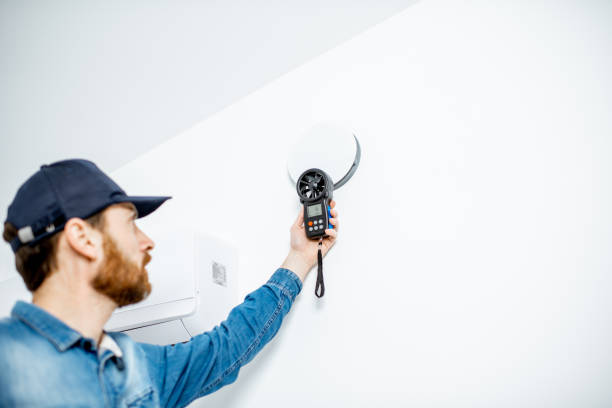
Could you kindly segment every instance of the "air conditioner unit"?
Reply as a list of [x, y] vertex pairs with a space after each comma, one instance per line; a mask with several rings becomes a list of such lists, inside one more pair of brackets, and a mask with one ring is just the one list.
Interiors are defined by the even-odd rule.
[[[232, 246], [212, 237], [186, 230], [173, 229], [160, 231], [154, 235], [155, 248], [152, 252], [152, 259], [147, 268], [152, 286], [152, 292], [148, 298], [136, 304], [117, 309], [104, 327], [108, 331], [121, 331], [128, 334], [136, 341], [157, 344], [172, 344], [189, 340], [192, 336], [211, 329], [216, 325], [225, 320], [236, 302], [236, 281], [238, 266], [238, 250]], [[31, 295], [26, 289], [20, 276], [16, 276], [0, 283], [0, 314], [7, 317], [16, 300], [31, 301]]]

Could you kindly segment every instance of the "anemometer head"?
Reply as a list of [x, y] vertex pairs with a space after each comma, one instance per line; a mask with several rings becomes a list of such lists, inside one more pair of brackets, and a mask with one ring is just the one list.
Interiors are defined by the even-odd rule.
[[332, 179], [323, 171], [316, 168], [305, 170], [298, 179], [296, 186], [297, 192], [300, 199], [301, 203], [308, 203], [317, 201], [326, 198], [330, 201], [333, 197], [333, 193], [334, 187]]

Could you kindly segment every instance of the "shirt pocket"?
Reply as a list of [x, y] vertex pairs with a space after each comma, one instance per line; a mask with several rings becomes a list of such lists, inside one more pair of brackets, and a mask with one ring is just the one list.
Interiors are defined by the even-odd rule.
[[159, 405], [156, 402], [154, 391], [152, 387], [147, 387], [147, 388], [128, 397], [125, 402], [126, 403], [126, 407], [130, 408], [149, 407], [155, 407]]

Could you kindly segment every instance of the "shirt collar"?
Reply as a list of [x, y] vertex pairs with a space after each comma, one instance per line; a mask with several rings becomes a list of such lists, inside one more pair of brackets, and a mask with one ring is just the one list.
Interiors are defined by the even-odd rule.
[[12, 317], [19, 319], [45, 337], [61, 352], [65, 351], [82, 338], [81, 334], [68, 326], [60, 320], [36, 305], [21, 301], [17, 301], [11, 312]]
[[98, 348], [98, 354], [100, 355], [107, 349], [111, 351], [111, 353], [117, 357], [122, 358], [123, 354], [121, 349], [116, 342], [108, 333], [104, 332], [100, 344]]

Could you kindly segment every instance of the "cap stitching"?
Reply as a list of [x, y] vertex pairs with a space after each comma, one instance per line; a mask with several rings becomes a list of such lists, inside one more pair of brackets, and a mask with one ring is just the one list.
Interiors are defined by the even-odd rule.
[[42, 171], [42, 170], [47, 168], [49, 166], [41, 168], [41, 172], [47, 180], [56, 199], [56, 203], [57, 203], [60, 209], [67, 219], [67, 215], [64, 206], [62, 205], [61, 196], [52, 181], [48, 174], [44, 171]]

